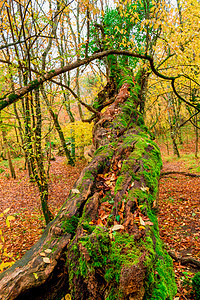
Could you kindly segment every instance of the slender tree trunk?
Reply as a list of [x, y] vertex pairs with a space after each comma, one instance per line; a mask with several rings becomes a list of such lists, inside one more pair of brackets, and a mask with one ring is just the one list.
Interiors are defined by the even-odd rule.
[[43, 85], [41, 88], [41, 92], [44, 99], [46, 103], [50, 114], [53, 120], [55, 128], [59, 136], [62, 147], [64, 151], [65, 155], [68, 160], [68, 163], [73, 166], [75, 165], [74, 161], [67, 146], [63, 132], [58, 120], [58, 115], [54, 113], [54, 112], [51, 107], [46, 94], [44, 90], [44, 89]]
[[176, 133], [175, 128], [172, 123], [171, 117], [168, 111], [168, 118], [170, 126], [170, 134], [172, 142], [173, 148], [173, 154], [177, 156], [179, 158], [180, 158], [180, 154], [178, 148], [176, 140]]
[[[5, 150], [9, 165], [9, 166], [11, 177], [15, 179], [16, 177], [15, 171], [14, 168], [11, 157], [11, 155], [8, 143], [7, 141], [5, 128], [1, 128], [3, 129], [0, 131], [2, 131], [3, 145], [4, 150]], [[2, 127], [3, 125], [3, 123], [1, 119], [0, 121], [0, 126]]]
[[[119, 299], [130, 300], [155, 299], [172, 300], [176, 293], [176, 289], [173, 272], [172, 261], [164, 248], [159, 236], [158, 225], [155, 210], [159, 175], [162, 164], [159, 150], [155, 143], [150, 139], [145, 126], [141, 124], [141, 116], [129, 92], [130, 87], [126, 82], [115, 96], [115, 100], [96, 121], [93, 132], [93, 146], [96, 151], [91, 162], [83, 171], [58, 215], [47, 227], [41, 238], [31, 250], [27, 252], [23, 258], [6, 271], [0, 275], [0, 299], [8, 300], [39, 300], [62, 299], [65, 295], [70, 294], [72, 299], [80, 300]], [[105, 89], [104, 94], [108, 95], [109, 91]]]
[[195, 118], [195, 138], [196, 136], [195, 143], [195, 157], [198, 158], [198, 144], [199, 140], [198, 127], [198, 115], [196, 115]]
[[36, 115], [36, 119], [37, 121], [35, 131], [35, 148], [36, 154], [35, 156], [37, 164], [38, 173], [36, 176], [36, 180], [39, 190], [42, 208], [42, 209], [45, 219], [46, 224], [48, 224], [53, 218], [53, 216], [48, 207], [48, 177], [45, 171], [44, 166], [42, 150], [41, 141], [42, 118], [41, 113], [41, 109], [39, 95], [39, 88], [35, 90], [35, 95]]

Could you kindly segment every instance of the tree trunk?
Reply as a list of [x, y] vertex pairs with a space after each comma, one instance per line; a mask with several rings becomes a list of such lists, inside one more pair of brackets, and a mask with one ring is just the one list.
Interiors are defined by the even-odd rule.
[[195, 118], [195, 158], [198, 158], [198, 145], [199, 141], [198, 126], [198, 115], [196, 115]]
[[75, 165], [74, 160], [68, 149], [62, 129], [58, 120], [58, 115], [53, 111], [49, 102], [43, 86], [41, 86], [41, 92], [46, 103], [50, 114], [54, 123], [55, 128], [59, 136], [62, 147], [64, 151], [65, 155], [68, 160], [68, 163], [73, 166]]
[[0, 120], [0, 124], [2, 128], [2, 132], [3, 146], [4, 149], [8, 160], [10, 172], [12, 178], [16, 179], [16, 177], [15, 170], [13, 165], [10, 151], [9, 146], [7, 141], [5, 128], [3, 128], [3, 124], [2, 120]]
[[50, 210], [48, 206], [48, 174], [46, 174], [44, 164], [42, 152], [42, 120], [41, 109], [39, 93], [39, 88], [38, 88], [36, 89], [35, 90], [35, 97], [36, 117], [35, 138], [35, 158], [37, 165], [37, 173], [35, 177], [36, 182], [38, 186], [40, 195], [42, 209], [44, 216], [46, 224], [53, 220], [53, 215]]
[[[0, 275], [0, 299], [18, 300], [61, 299], [67, 294], [71, 295], [72, 299], [84, 300], [117, 299], [137, 300], [142, 299], [172, 299], [176, 292], [176, 287], [173, 273], [172, 260], [164, 249], [159, 236], [158, 225], [155, 212], [158, 181], [162, 164], [159, 150], [155, 143], [150, 139], [145, 126], [141, 120], [142, 116], [137, 110], [134, 101], [137, 97], [136, 90], [125, 83], [115, 97], [115, 101], [106, 110], [96, 122], [93, 132], [93, 145], [96, 151], [92, 160], [83, 171], [58, 215], [47, 227], [39, 241], [18, 261], [9, 269]], [[109, 91], [103, 90], [108, 95]]]

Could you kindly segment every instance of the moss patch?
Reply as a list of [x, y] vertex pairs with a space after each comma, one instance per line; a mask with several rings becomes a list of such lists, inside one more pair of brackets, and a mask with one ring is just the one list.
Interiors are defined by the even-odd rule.
[[78, 224], [79, 218], [75, 216], [73, 216], [64, 221], [61, 227], [64, 231], [65, 232], [72, 234], [74, 234], [76, 230]]
[[10, 94], [8, 97], [10, 102], [14, 102], [18, 97], [18, 95], [17, 95], [13, 93], [14, 94]]
[[200, 272], [199, 272], [193, 277], [192, 282], [192, 286], [195, 293], [196, 300], [200, 300]]

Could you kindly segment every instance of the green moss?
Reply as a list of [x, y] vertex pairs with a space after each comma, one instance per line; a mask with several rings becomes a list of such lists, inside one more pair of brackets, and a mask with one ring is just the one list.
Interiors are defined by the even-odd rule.
[[121, 291], [119, 290], [117, 290], [117, 292], [115, 287], [111, 287], [111, 290], [108, 296], [107, 298], [106, 296], [106, 300], [116, 300], [121, 299], [122, 295], [123, 296]]
[[126, 182], [127, 179], [125, 175], [120, 175], [117, 180], [116, 182], [115, 189], [115, 194], [120, 190], [122, 190], [125, 182]]
[[81, 276], [86, 277], [87, 273], [87, 266], [86, 261], [83, 255], [81, 254], [80, 258], [79, 259], [79, 271]]
[[100, 201], [101, 203], [104, 202], [109, 202], [110, 204], [114, 204], [114, 198], [111, 194], [111, 191], [107, 191], [105, 195]]
[[134, 151], [129, 155], [128, 162], [129, 163], [123, 164], [121, 171], [130, 173], [131, 168], [137, 166], [137, 161], [142, 161], [143, 166], [136, 175], [132, 174], [133, 180], [136, 180], [143, 177], [149, 190], [144, 188], [132, 189], [128, 192], [127, 200], [131, 200], [136, 197], [139, 205], [142, 205], [141, 211], [147, 212], [150, 221], [154, 223], [154, 226], [149, 226], [146, 232], [145, 240], [140, 239], [138, 248], [143, 249], [142, 252], [147, 252], [145, 259], [145, 266], [147, 267], [147, 271], [145, 283], [145, 299], [164, 299], [162, 300], [172, 299], [176, 292], [176, 288], [173, 271], [172, 261], [168, 254], [165, 250], [159, 236], [157, 219], [155, 215], [151, 210], [152, 204], [155, 199], [157, 191], [158, 180], [162, 163], [159, 149], [155, 143], [148, 138], [147, 134], [140, 131], [138, 135], [132, 135], [132, 137], [126, 137], [126, 142], [131, 142], [131, 140], [136, 140]]
[[76, 205], [79, 209], [81, 204], [80, 201], [79, 203], [78, 201]]
[[[73, 256], [73, 260], [77, 258], [79, 263], [77, 268], [75, 268], [75, 265], [70, 266], [70, 270], [77, 276], [88, 277], [90, 273], [95, 273], [95, 270], [101, 270], [104, 274], [104, 278], [108, 283], [110, 287], [110, 291], [109, 295], [106, 299], [118, 299], [120, 293], [119, 288], [116, 288], [117, 284], [119, 284], [120, 278], [121, 270], [123, 266], [131, 266], [137, 264], [141, 255], [141, 253], [134, 241], [134, 237], [130, 236], [126, 233], [121, 234], [117, 232], [113, 232], [114, 240], [112, 241], [110, 240], [109, 231], [99, 226], [94, 226], [90, 227], [88, 224], [84, 223], [83, 228], [88, 231], [89, 235], [84, 236], [78, 241], [81, 243], [90, 259], [86, 259], [83, 253], [79, 253], [77, 245], [72, 246]], [[70, 274], [71, 281], [74, 275]]]
[[55, 73], [55, 69], [53, 69], [49, 71], [48, 74]]
[[115, 270], [112, 271], [116, 272], [116, 273], [115, 277], [117, 282], [119, 279], [120, 275], [122, 266], [130, 266], [138, 263], [140, 255], [141, 255], [140, 250], [137, 246], [132, 235], [130, 235], [127, 233], [120, 233], [116, 232], [114, 236], [114, 241], [112, 241], [111, 246], [110, 254], [109, 258], [112, 263], [112, 266], [115, 266]]
[[79, 218], [75, 216], [73, 216], [64, 221], [61, 227], [64, 231], [65, 232], [72, 234], [74, 234], [76, 230], [79, 220]]
[[81, 241], [80, 241], [82, 245], [86, 248], [88, 253], [90, 257], [90, 260], [86, 262], [85, 260], [83, 263], [83, 256], [79, 262], [80, 268], [79, 270], [81, 275], [83, 276], [82, 270], [84, 270], [84, 274], [86, 274], [89, 272], [94, 272], [95, 268], [101, 268], [106, 265], [108, 256], [109, 250], [110, 239], [108, 233], [106, 233], [104, 229], [98, 226], [94, 229], [94, 230], [92, 235], [82, 237]]
[[130, 173], [133, 179], [133, 180], [140, 181], [140, 177], [134, 173], [132, 173], [134, 172]]
[[37, 88], [39, 84], [39, 81], [37, 79], [32, 81], [31, 80], [30, 84], [32, 88]]
[[82, 225], [83, 229], [85, 230], [90, 234], [93, 232], [96, 227], [95, 225], [90, 225], [88, 222], [84, 222]]
[[102, 105], [97, 101], [96, 100], [93, 104], [93, 108], [96, 110], [98, 110], [98, 108]]
[[115, 130], [120, 129], [125, 129], [130, 128], [132, 127], [134, 123], [133, 121], [137, 119], [138, 112], [135, 107], [135, 106], [131, 100], [129, 99], [123, 104], [122, 109], [122, 113], [121, 113], [118, 115], [116, 117], [113, 122], [114, 128]]
[[195, 296], [196, 298], [194, 299], [199, 300], [200, 300], [200, 272], [199, 272], [193, 277], [192, 281], [192, 285], [193, 289], [195, 292]]
[[8, 97], [10, 102], [11, 102], [15, 101], [18, 97], [18, 95], [17, 95], [13, 93], [14, 94], [10, 94]]
[[108, 145], [104, 145], [106, 146], [102, 146], [97, 149], [94, 154], [95, 155], [106, 153], [110, 150]]
[[139, 126], [144, 125], [144, 120], [142, 116], [140, 115], [137, 120], [137, 125]]
[[[151, 226], [151, 232], [150, 230], [146, 232], [146, 236], [144, 241], [140, 241], [148, 252], [149, 259], [146, 259], [147, 275], [147, 279], [145, 282], [145, 295], [144, 300], [151, 300], [155, 299], [165, 300], [167, 299], [172, 300], [175, 295], [177, 290], [174, 277], [172, 260], [168, 253], [164, 250], [163, 243], [160, 239], [159, 235], [158, 224], [156, 216], [152, 211], [148, 211], [148, 216], [151, 222], [153, 222], [155, 226]], [[154, 264], [151, 263], [154, 261]]]
[[[93, 180], [94, 180], [94, 177], [91, 171], [90, 170], [86, 170], [84, 175], [83, 178], [82, 182], [83, 182], [88, 179]], [[79, 186], [78, 185], [78, 189], [81, 191]]]

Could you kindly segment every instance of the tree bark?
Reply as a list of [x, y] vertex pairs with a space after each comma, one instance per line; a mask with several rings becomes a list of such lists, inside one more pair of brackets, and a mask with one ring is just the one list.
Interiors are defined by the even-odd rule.
[[[116, 299], [138, 300], [143, 299], [173, 299], [176, 291], [171, 258], [165, 250], [159, 236], [158, 224], [155, 212], [158, 181], [162, 164], [159, 149], [151, 139], [134, 102], [138, 102], [136, 89], [125, 83], [115, 95], [115, 100], [96, 121], [93, 131], [93, 146], [95, 150], [93, 159], [83, 171], [58, 215], [47, 227], [39, 241], [18, 261], [9, 269], [0, 275], [0, 299], [18, 300], [27, 299], [31, 300], [60, 299], [69, 293], [73, 299], [83, 300]], [[110, 94], [108, 90], [104, 90], [104, 93]]]

